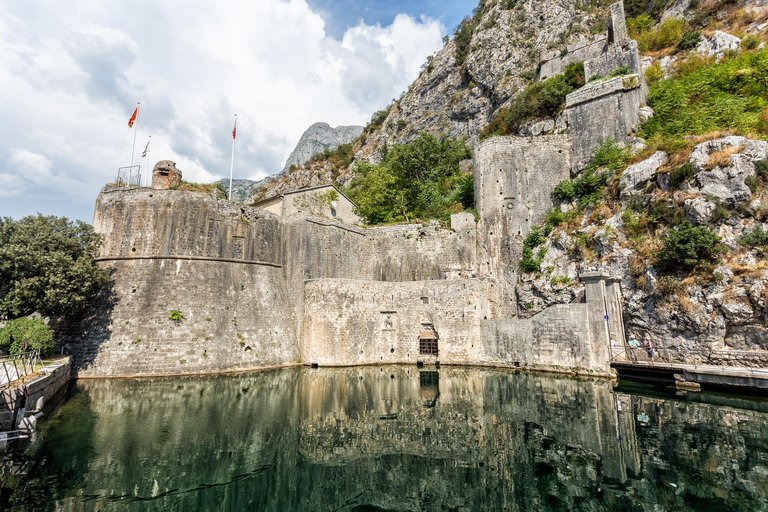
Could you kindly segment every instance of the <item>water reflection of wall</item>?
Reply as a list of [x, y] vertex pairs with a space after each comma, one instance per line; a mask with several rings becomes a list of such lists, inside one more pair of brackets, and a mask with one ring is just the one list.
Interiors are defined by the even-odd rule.
[[[699, 509], [713, 503], [723, 510], [763, 510], [768, 494], [768, 434], [765, 413], [667, 398], [658, 400], [613, 391], [608, 383], [459, 368], [426, 371], [411, 367], [366, 368], [285, 370], [252, 375], [204, 378], [77, 382], [80, 392], [45, 427], [30, 457], [47, 461], [34, 467], [22, 492], [10, 495], [8, 503], [37, 494], [61, 510], [131, 509], [136, 510], [352, 510], [367, 504], [385, 510], [531, 510]], [[79, 490], [92, 498], [84, 504]]]

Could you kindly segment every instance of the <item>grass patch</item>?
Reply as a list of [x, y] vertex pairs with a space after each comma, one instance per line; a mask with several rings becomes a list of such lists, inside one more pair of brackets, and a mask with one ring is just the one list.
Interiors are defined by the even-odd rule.
[[641, 127], [641, 136], [649, 139], [658, 136], [665, 139], [681, 138], [688, 134], [702, 134], [716, 130], [731, 129], [743, 135], [758, 134], [765, 136], [768, 132], [768, 49], [727, 56], [719, 63], [712, 58], [692, 57], [677, 67], [677, 76], [668, 80], [661, 80], [650, 86], [648, 102], [655, 112], [654, 116]]

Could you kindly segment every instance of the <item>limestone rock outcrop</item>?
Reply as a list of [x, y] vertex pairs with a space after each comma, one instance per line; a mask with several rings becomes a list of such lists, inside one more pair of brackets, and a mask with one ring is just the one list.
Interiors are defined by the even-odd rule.
[[280, 174], [285, 174], [292, 165], [299, 166], [305, 163], [316, 154], [322, 152], [327, 149], [332, 150], [343, 144], [347, 144], [354, 141], [362, 133], [363, 127], [354, 125], [346, 126], [340, 126], [333, 128], [325, 122], [318, 122], [311, 125], [302, 135], [296, 146], [286, 161]]
[[[506, 2], [496, 2], [484, 11], [472, 35], [465, 63], [460, 64], [456, 62], [457, 43], [453, 38], [429, 60], [423, 72], [402, 96], [389, 107], [388, 115], [380, 128], [366, 135], [366, 140], [356, 157], [376, 161], [384, 144], [391, 146], [414, 140], [423, 132], [458, 138], [466, 138], [472, 146], [477, 141], [480, 130], [490, 121], [494, 112], [507, 104], [511, 98], [529, 84], [545, 54], [570, 54], [576, 46], [587, 46], [605, 39], [603, 34], [591, 36], [587, 27], [605, 17], [606, 11], [598, 9], [583, 10], [579, 5], [567, 0], [532, 0], [527, 2], [516, 2], [512, 8], [505, 8]], [[544, 133], [555, 131], [546, 126], [536, 126]]]

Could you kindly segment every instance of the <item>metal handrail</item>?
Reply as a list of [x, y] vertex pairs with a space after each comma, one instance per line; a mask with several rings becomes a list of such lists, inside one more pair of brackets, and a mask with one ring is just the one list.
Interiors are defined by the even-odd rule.
[[137, 165], [121, 167], [118, 170], [116, 181], [117, 186], [125, 186], [129, 187], [134, 186], [141, 186], [141, 165], [135, 164]]
[[26, 353], [4, 356], [0, 356], [0, 389], [4, 389], [10, 387], [12, 383], [27, 376], [35, 371], [35, 367], [39, 364], [44, 368], [44, 364], [39, 351], [31, 351]]

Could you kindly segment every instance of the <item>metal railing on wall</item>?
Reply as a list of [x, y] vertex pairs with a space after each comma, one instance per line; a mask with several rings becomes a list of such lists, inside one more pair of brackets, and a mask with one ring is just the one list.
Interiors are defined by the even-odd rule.
[[140, 165], [138, 164], [132, 166], [120, 167], [117, 174], [116, 183], [119, 186], [141, 186], [141, 180]]
[[10, 387], [12, 383], [33, 373], [39, 368], [43, 368], [44, 364], [40, 356], [39, 350], [25, 353], [0, 357], [0, 389]]

